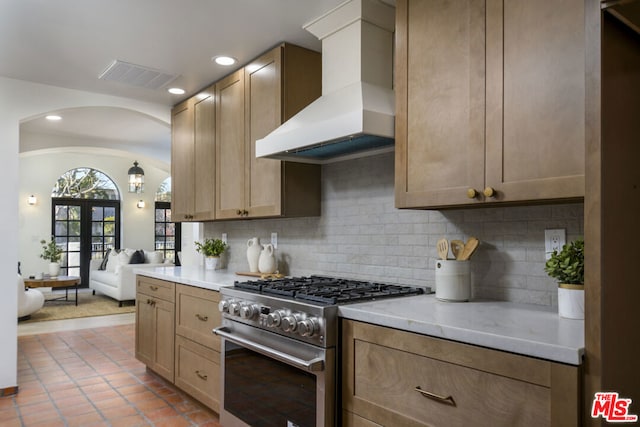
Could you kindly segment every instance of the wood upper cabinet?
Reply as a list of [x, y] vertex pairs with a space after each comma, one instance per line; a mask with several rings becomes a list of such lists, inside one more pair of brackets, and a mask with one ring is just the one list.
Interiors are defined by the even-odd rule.
[[543, 1], [539, 2], [487, 0], [483, 2], [456, 0], [430, 1], [398, 0], [396, 12], [396, 206], [400, 208], [428, 208], [489, 203], [579, 199], [584, 197], [585, 113], [585, 53], [584, 2], [580, 0]]
[[201, 221], [214, 219], [215, 185], [215, 107], [214, 86], [201, 91], [198, 95], [176, 105], [172, 111], [172, 213], [175, 221]]
[[580, 426], [580, 369], [576, 367], [440, 339], [363, 323], [343, 320], [342, 383], [342, 422], [345, 427], [370, 426], [416, 427], [459, 426]]
[[262, 138], [319, 96], [321, 91], [320, 80], [321, 67], [319, 54], [296, 46], [284, 44], [275, 48], [253, 61], [242, 69], [216, 84], [218, 122], [217, 127], [217, 200], [216, 219], [320, 215], [320, 167], [316, 165], [299, 164], [255, 157], [255, 140]]
[[216, 102], [216, 160], [215, 164], [216, 182], [216, 219], [236, 218], [243, 216], [244, 208], [245, 171], [244, 102], [244, 71], [240, 69], [215, 84]]

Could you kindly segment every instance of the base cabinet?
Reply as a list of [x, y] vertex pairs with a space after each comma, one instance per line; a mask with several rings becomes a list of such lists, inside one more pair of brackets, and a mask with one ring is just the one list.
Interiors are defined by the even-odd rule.
[[151, 369], [214, 411], [219, 412], [220, 406], [220, 340], [212, 331], [221, 324], [221, 317], [218, 310], [219, 292], [137, 275], [136, 358], [147, 365]]
[[343, 321], [343, 426], [392, 426], [396, 427], [437, 426], [579, 426], [579, 367], [571, 366], [396, 330], [353, 321]]
[[135, 348], [136, 358], [148, 366], [152, 370], [171, 382], [174, 382], [174, 329], [175, 321], [174, 288], [172, 283], [137, 275], [136, 318], [136, 333]]

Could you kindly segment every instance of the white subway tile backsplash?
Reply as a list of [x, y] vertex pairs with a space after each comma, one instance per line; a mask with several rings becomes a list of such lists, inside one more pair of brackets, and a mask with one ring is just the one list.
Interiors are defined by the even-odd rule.
[[437, 240], [442, 237], [465, 240], [472, 235], [480, 238], [481, 244], [472, 260], [474, 298], [485, 298], [551, 306], [557, 304], [557, 284], [544, 273], [544, 228], [566, 228], [568, 242], [580, 236], [584, 232], [582, 203], [573, 204], [440, 210], [399, 210], [394, 207], [394, 162], [393, 153], [378, 156], [324, 165], [322, 172], [322, 216], [313, 218], [267, 219], [205, 224], [205, 236], [217, 236], [226, 231], [231, 248], [228, 254], [228, 270], [233, 271], [247, 271], [246, 242], [250, 237], [259, 236], [263, 244], [269, 242], [271, 232], [278, 232], [277, 256], [281, 272], [293, 275], [322, 274], [434, 287]]

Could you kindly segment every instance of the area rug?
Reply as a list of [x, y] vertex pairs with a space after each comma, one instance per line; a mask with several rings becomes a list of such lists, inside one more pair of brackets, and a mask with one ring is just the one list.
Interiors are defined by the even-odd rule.
[[[128, 304], [120, 308], [118, 301], [102, 295], [94, 295], [90, 292], [79, 292], [78, 297], [78, 307], [73, 300], [75, 297], [75, 293], [69, 290], [69, 301], [59, 300], [47, 300], [44, 305], [43, 308], [32, 314], [30, 319], [25, 320], [18, 322], [21, 324], [45, 321], [108, 315], [128, 313], [135, 312], [135, 306], [131, 303], [125, 303]], [[51, 294], [46, 296], [47, 299], [57, 297], [57, 294]]]

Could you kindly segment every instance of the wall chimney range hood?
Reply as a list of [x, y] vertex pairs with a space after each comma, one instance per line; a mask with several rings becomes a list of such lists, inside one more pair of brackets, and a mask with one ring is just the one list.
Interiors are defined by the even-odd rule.
[[327, 163], [394, 150], [395, 99], [393, 89], [393, 34], [395, 26], [395, 8], [380, 0], [349, 0], [303, 27], [322, 41], [322, 96], [309, 105], [264, 138], [256, 141], [256, 156], [309, 163]]

